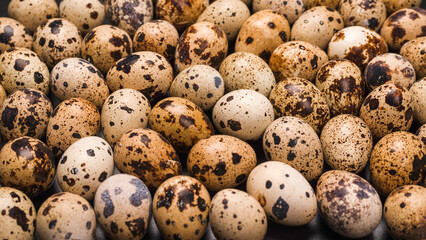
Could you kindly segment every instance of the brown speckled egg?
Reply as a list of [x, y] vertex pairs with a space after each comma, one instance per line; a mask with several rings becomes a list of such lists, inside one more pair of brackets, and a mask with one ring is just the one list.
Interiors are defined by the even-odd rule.
[[53, 155], [49, 148], [42, 142], [40, 140], [24, 136], [26, 137], [19, 137], [5, 144], [0, 153], [0, 183], [2, 186], [15, 188], [20, 190], [32, 198], [40, 195], [49, 189], [55, 177], [55, 160]]
[[317, 186], [317, 196], [318, 206], [323, 218], [331, 229], [342, 236], [352, 238], [360, 238], [371, 234], [378, 225], [382, 217], [382, 206], [379, 195], [369, 182], [357, 175], [352, 173], [340, 170], [332, 170], [323, 174], [318, 181]]
[[175, 27], [170, 23], [166, 21], [162, 20], [154, 20], [145, 23], [140, 27], [138, 28], [134, 35], [133, 42], [134, 52], [145, 51], [150, 51], [155, 52], [163, 56], [168, 60], [170, 60], [173, 58], [179, 37], [179, 35]]
[[208, 219], [208, 215], [210, 206], [210, 196], [206, 188], [196, 179], [186, 176], [177, 176], [167, 180], [160, 185], [155, 194], [153, 200], [153, 214], [157, 225], [163, 239], [168, 240], [174, 239], [189, 240], [196, 240], [201, 239], [206, 231]]
[[0, 107], [1, 118], [0, 119], [0, 132], [4, 140], [8, 141], [23, 136], [28, 136], [40, 139], [45, 135], [45, 131], [53, 111], [53, 107], [48, 97], [40, 91], [31, 89], [22, 89], [8, 96]]
[[269, 99], [272, 104], [276, 117], [293, 116], [301, 118], [308, 122], [318, 134], [322, 128], [330, 118], [330, 110], [324, 97], [320, 90], [312, 83], [305, 79], [295, 77], [291, 78], [288, 78], [278, 83], [271, 92]]
[[88, 32], [82, 42], [81, 47], [82, 52], [81, 54], [83, 58], [89, 61], [93, 64], [105, 75], [115, 62], [131, 54], [132, 52], [132, 41], [129, 35], [123, 30], [111, 25], [102, 25], [95, 28]]
[[419, 128], [418, 129], [416, 132], [416, 135], [422, 140], [425, 145], [426, 145], [426, 124], [423, 125]]
[[332, 60], [323, 65], [320, 69], [317, 74], [315, 83], [319, 90], [322, 92], [329, 107], [332, 115], [347, 114], [351, 114], [358, 115], [358, 113], [362, 103], [365, 91], [365, 86], [361, 70], [351, 61], [344, 59]]
[[344, 0], [340, 2], [339, 11], [344, 21], [345, 27], [352, 26], [362, 26], [367, 27], [375, 31], [379, 31], [382, 25], [386, 19], [386, 6], [382, 0]]
[[314, 7], [317, 6], [325, 6], [333, 9], [337, 9], [339, 4], [340, 0], [303, 0], [304, 6], [305, 4], [305, 9], [309, 9]]
[[139, 128], [126, 132], [117, 142], [114, 149], [114, 161], [118, 169], [122, 172], [130, 174], [135, 176], [142, 180], [146, 184], [148, 188], [155, 190], [159, 185], [167, 179], [181, 174], [181, 164], [178, 156], [172, 145], [162, 136], [158, 132], [148, 129]]
[[395, 51], [399, 51], [402, 46], [407, 42], [416, 38], [419, 37], [425, 36], [426, 32], [425, 33], [426, 24], [425, 26], [426, 18], [426, 10], [422, 8], [416, 8], [408, 8], [402, 9], [394, 13], [387, 18], [382, 27], [380, 33], [387, 43], [390, 49]]
[[180, 72], [173, 81], [171, 85], [169, 93], [171, 97], [179, 97], [187, 99], [193, 102], [205, 111], [212, 109], [216, 102], [224, 95], [225, 89], [225, 85], [221, 75], [217, 70], [209, 66], [205, 65], [194, 65]]
[[264, 239], [267, 231], [267, 218], [262, 207], [257, 200], [245, 192], [235, 189], [226, 189], [217, 193], [212, 199], [209, 217], [209, 222], [215, 236], [219, 239], [236, 239], [240, 240], [249, 239]]
[[286, 18], [279, 13], [272, 10], [263, 10], [253, 14], [243, 24], [238, 34], [235, 44], [235, 52], [248, 52], [260, 56], [263, 60], [268, 61], [273, 51], [280, 45], [288, 40], [290, 36], [290, 26]]
[[51, 89], [53, 94], [61, 101], [67, 100], [71, 98], [78, 97], [89, 100], [99, 108], [101, 108], [105, 100], [109, 94], [109, 90], [105, 80], [101, 72], [91, 63], [81, 58], [68, 58], [56, 64], [51, 73]]
[[253, 12], [257, 12], [262, 10], [269, 9], [273, 10], [284, 16], [288, 21], [290, 25], [294, 23], [297, 18], [305, 11], [304, 1], [300, 0], [287, 0], [283, 1], [279, 0], [253, 0], [252, 6]]
[[95, 239], [96, 225], [96, 219], [94, 210], [88, 201], [78, 195], [65, 192], [52, 195], [42, 203], [37, 213], [36, 226], [37, 235], [39, 239], [80, 239], [93, 240]]
[[241, 89], [249, 89], [260, 93], [268, 97], [272, 89], [275, 85], [275, 78], [272, 71], [267, 63], [261, 58], [254, 54], [246, 52], [237, 52], [227, 56], [220, 66], [219, 71], [224, 79], [226, 92], [229, 92]]
[[32, 44], [34, 52], [38, 54], [41, 60], [50, 68], [56, 65], [60, 61], [67, 58], [75, 57], [79, 57], [81, 52], [81, 47], [82, 37], [77, 27], [72, 23], [67, 20], [59, 18], [55, 18], [49, 20], [38, 27], [34, 33], [34, 40]]
[[179, 38], [175, 54], [175, 65], [177, 72], [179, 72], [190, 66], [201, 64], [207, 65], [217, 69], [226, 56], [228, 49], [228, 41], [225, 32], [216, 25], [208, 22], [198, 22], [187, 28]]
[[404, 57], [411, 63], [415, 70], [417, 79], [423, 78], [426, 77], [426, 36], [422, 37], [419, 37], [413, 40], [409, 41], [402, 46], [400, 50], [400, 54]]
[[426, 188], [418, 185], [405, 185], [407, 186], [402, 186], [394, 190], [388, 197], [384, 205], [384, 218], [390, 233], [394, 239], [424, 239], [426, 236], [426, 223], [425, 219], [426, 213]]
[[100, 114], [95, 105], [89, 101], [81, 98], [72, 98], [62, 102], [55, 108], [46, 130], [46, 142], [56, 157], [60, 157], [65, 150], [73, 143], [82, 138], [89, 136], [93, 136], [98, 133], [100, 126]]
[[406, 8], [420, 7], [420, 6], [422, 2], [421, 0], [383, 0], [384, 4], [385, 3], [388, 13], [392, 13], [401, 9]]
[[55, 0], [11, 0], [9, 3], [7, 12], [10, 17], [17, 20], [23, 24], [27, 27], [29, 31], [34, 32], [37, 27], [49, 19], [53, 18], [58, 17], [59, 11], [58, 6]]
[[329, 43], [328, 50], [328, 55], [330, 60], [339, 59], [347, 59], [355, 63], [362, 71], [368, 63], [370, 61], [375, 57], [382, 54], [386, 53], [388, 49], [386, 42], [379, 34], [372, 30], [365, 27], [357, 26], [352, 26], [343, 29], [336, 33], [331, 39]]
[[269, 61], [269, 65], [274, 73], [275, 77], [278, 82], [290, 77], [295, 77], [304, 78], [310, 81], [313, 81], [319, 69], [329, 60], [327, 54], [319, 47], [307, 42], [299, 41], [292, 41], [280, 45], [273, 52]]
[[24, 25], [17, 21], [11, 18], [0, 17], [0, 54], [11, 48], [19, 48], [19, 47], [31, 49], [32, 47], [32, 36], [30, 32], [26, 29]]
[[146, 96], [150, 102], [158, 101], [165, 97], [169, 89], [173, 79], [173, 68], [162, 55], [153, 52], [146, 51], [142, 52], [137, 52], [122, 59], [113, 64], [106, 77], [108, 86], [112, 91], [116, 91], [120, 89], [127, 88], [138, 90]]
[[133, 129], [142, 128], [146, 128], [148, 124], [148, 116], [151, 109], [150, 103], [144, 95], [136, 90], [132, 89], [121, 89], [114, 92], [108, 97], [103, 106], [101, 114], [101, 122], [102, 130], [105, 140], [113, 147], [124, 133]]
[[49, 90], [50, 73], [48, 68], [33, 51], [25, 48], [14, 48], [7, 51], [0, 56], [1, 60], [0, 69], [0, 82], [8, 93], [13, 93], [17, 90], [27, 88], [35, 89], [41, 91], [46, 94], [48, 94]]
[[242, 183], [247, 177], [251, 170], [255, 167], [257, 162], [256, 158], [256, 154], [252, 147], [247, 143], [237, 138], [226, 135], [215, 135], [206, 139], [202, 139], [196, 144], [194, 146], [188, 154], [187, 163], [188, 172], [197, 179], [203, 183], [208, 190], [213, 191], [218, 191], [227, 188], [235, 187]]
[[80, 139], [71, 145], [64, 153], [60, 159], [58, 164], [56, 177], [62, 191], [69, 192], [82, 196], [89, 201], [93, 200], [95, 194], [100, 184], [113, 174], [114, 168], [114, 163], [112, 150], [108, 143], [103, 138], [92, 136]]
[[133, 176], [126, 174], [118, 174], [109, 178], [99, 186], [94, 199], [94, 207], [99, 224], [109, 238], [114, 240], [125, 239], [133, 240], [142, 239], [147, 232], [148, 227], [152, 214], [152, 200], [150, 192], [144, 183], [139, 179]]
[[279, 118], [269, 125], [263, 136], [263, 150], [267, 160], [284, 162], [297, 170], [309, 181], [316, 179], [322, 174], [324, 162], [324, 156], [319, 137], [311, 126], [305, 121], [296, 117], [289, 116]]
[[422, 125], [426, 123], [426, 77], [419, 80], [412, 85], [409, 91], [412, 97], [413, 101], [414, 115], [414, 119], [416, 119], [416, 121]]
[[371, 154], [370, 163], [370, 174], [372, 183], [380, 194], [386, 196], [397, 187], [410, 184], [416, 184], [420, 182], [425, 171], [426, 161], [425, 146], [420, 138], [409, 132], [400, 131], [398, 132], [390, 133], [384, 137], [375, 145]]
[[214, 107], [212, 113], [212, 119], [216, 127], [220, 133], [237, 137], [245, 141], [250, 140], [256, 140], [261, 138], [266, 128], [274, 119], [274, 114], [273, 107], [265, 96], [253, 90], [241, 89], [229, 93], [220, 98]]
[[36, 214], [35, 208], [31, 200], [22, 192], [16, 189], [12, 188], [4, 187], [0, 187], [0, 210], [1, 214], [0, 221], [0, 225], [2, 226], [2, 230], [0, 232], [0, 237], [4, 239], [13, 239], [30, 240], [34, 239], [35, 224]]
[[308, 181], [295, 169], [284, 163], [276, 161], [269, 161], [259, 165], [252, 170], [247, 181], [247, 192], [256, 199], [260, 203], [269, 219], [279, 224], [291, 226], [300, 226], [309, 223], [315, 216], [317, 212], [317, 205], [314, 191]]
[[372, 135], [368, 127], [363, 120], [353, 115], [347, 114], [342, 114], [331, 119], [324, 127], [321, 134], [321, 142], [324, 152], [325, 159], [327, 163], [332, 169], [343, 170], [354, 173], [358, 173], [364, 169], [370, 157], [371, 152], [373, 148], [373, 140]]
[[207, 115], [203, 112], [201, 108], [189, 100], [177, 97], [169, 97], [158, 102], [152, 109], [149, 115], [149, 124], [152, 129], [158, 132], [167, 139], [178, 152], [187, 152], [200, 140], [209, 137], [214, 134], [214, 128]]
[[155, 12], [158, 19], [165, 20], [169, 22], [175, 26], [177, 30], [181, 32], [196, 22], [197, 19], [208, 6], [209, 4], [209, 0], [176, 0], [172, 1], [166, 0], [156, 0]]
[[375, 140], [378, 140], [387, 134], [397, 131], [408, 131], [410, 128], [413, 121], [413, 104], [411, 94], [404, 88], [398, 85], [392, 84], [384, 84], [375, 89], [367, 96], [362, 105], [360, 111], [360, 118], [363, 119], [371, 131]]
[[0, 84], [0, 107], [2, 103], [3, 103], [7, 96], [7, 94], [3, 86]]
[[88, 32], [95, 27], [100, 25], [104, 22], [105, 16], [105, 8], [102, 0], [62, 0], [59, 5], [60, 13], [60, 17], [66, 19], [76, 25], [79, 30], [83, 36]]

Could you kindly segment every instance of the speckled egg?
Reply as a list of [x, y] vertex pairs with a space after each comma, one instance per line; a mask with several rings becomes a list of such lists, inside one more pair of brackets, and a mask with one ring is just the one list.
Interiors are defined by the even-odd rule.
[[382, 0], [344, 0], [340, 2], [339, 11], [344, 21], [345, 27], [352, 26], [362, 26], [367, 27], [375, 31], [379, 31], [382, 25], [386, 19], [386, 6]]
[[137, 29], [146, 22], [150, 21], [153, 17], [154, 13], [154, 8], [152, 0], [142, 0], [138, 1], [130, 0], [106, 0], [105, 3], [105, 7], [106, 15], [113, 25], [117, 26], [122, 29], [129, 33], [129, 35], [133, 36]]
[[209, 137], [214, 134], [214, 128], [206, 114], [202, 110], [202, 109], [192, 102], [186, 99], [175, 97], [169, 97], [158, 102], [152, 109], [149, 115], [149, 124], [152, 129], [158, 132], [167, 139], [178, 152], [187, 152], [200, 140]]
[[241, 27], [246, 20], [250, 15], [250, 10], [244, 2], [237, 0], [218, 0], [209, 5], [203, 13], [199, 16], [197, 22], [204, 22], [204, 21], [213, 23], [220, 27], [225, 33], [229, 41], [233, 41], [236, 37]]
[[25, 48], [14, 48], [7, 51], [0, 56], [1, 60], [0, 71], [0, 82], [8, 93], [13, 93], [20, 89], [27, 88], [36, 89], [48, 95], [49, 89], [50, 73], [48, 68], [33, 51]]
[[2, 103], [3, 103], [7, 96], [7, 94], [3, 86], [0, 84], [0, 107]]
[[370, 157], [371, 152], [373, 148], [373, 140], [372, 135], [368, 127], [363, 120], [353, 115], [347, 114], [343, 114], [335, 117], [328, 121], [324, 127], [321, 134], [321, 142], [324, 152], [325, 159], [328, 165], [333, 169], [340, 170], [344, 170], [349, 172], [358, 173], [364, 169]]
[[360, 118], [363, 119], [371, 131], [375, 140], [378, 140], [387, 134], [397, 131], [408, 131], [410, 128], [413, 121], [413, 104], [411, 94], [404, 88], [398, 85], [392, 84], [384, 84], [375, 89], [367, 96], [362, 105], [360, 111]]
[[214, 107], [212, 113], [212, 119], [214, 124], [220, 133], [233, 136], [241, 139], [245, 141], [250, 140], [256, 140], [261, 138], [263, 133], [267, 127], [274, 119], [274, 113], [272, 105], [264, 95], [253, 90], [241, 89], [229, 93], [220, 98]]
[[318, 181], [317, 186], [317, 196], [318, 206], [323, 218], [331, 229], [342, 236], [352, 238], [360, 238], [371, 234], [378, 225], [382, 217], [382, 206], [379, 195], [373, 187], [366, 180], [355, 174], [346, 171], [338, 170], [332, 170], [323, 174]]
[[401, 9], [406, 8], [420, 7], [422, 1], [420, 0], [383, 0], [384, 4], [385, 3], [388, 13], [392, 13]]
[[82, 42], [81, 47], [82, 52], [81, 54], [83, 58], [89, 61], [93, 64], [105, 75], [115, 62], [131, 54], [132, 52], [132, 41], [129, 35], [123, 30], [111, 25], [102, 25], [95, 28], [88, 32]]
[[365, 27], [357, 26], [351, 26], [341, 30], [335, 34], [334, 34], [329, 43], [328, 50], [328, 55], [330, 60], [339, 59], [347, 59], [355, 63], [363, 71], [369, 61], [370, 61], [375, 57], [382, 54], [386, 53], [388, 49], [385, 39], [380, 35], [374, 31]]
[[237, 52], [227, 56], [220, 66], [219, 71], [224, 79], [226, 92], [229, 92], [241, 89], [249, 89], [260, 93], [268, 97], [272, 89], [275, 85], [275, 78], [272, 71], [267, 63], [261, 58], [254, 54], [246, 52]]
[[288, 21], [290, 25], [294, 23], [295, 21], [305, 10], [304, 2], [301, 0], [287, 0], [283, 1], [279, 0], [253, 0], [252, 6], [253, 12], [257, 12], [262, 10], [269, 9], [273, 10], [284, 16]]
[[426, 32], [425, 33], [426, 24], [425, 26], [426, 18], [426, 10], [422, 8], [416, 8], [408, 8], [402, 9], [394, 13], [387, 18], [382, 27], [380, 33], [388, 45], [391, 50], [398, 51], [405, 43], [418, 37], [425, 36]]
[[84, 36], [88, 32], [95, 27], [100, 25], [104, 22], [105, 16], [105, 8], [102, 0], [61, 0], [59, 7], [60, 13], [60, 17], [66, 19], [76, 25], [78, 29], [82, 34]]
[[179, 35], [175, 27], [170, 23], [166, 21], [162, 20], [154, 20], [145, 23], [140, 27], [138, 28], [134, 35], [133, 42], [134, 52], [145, 51], [150, 51], [155, 52], [163, 56], [168, 60], [172, 59], [175, 53], [176, 48], [179, 37]]
[[179, 239], [184, 240], [188, 239], [195, 240], [201, 239], [206, 231], [208, 219], [208, 215], [210, 206], [210, 197], [206, 188], [196, 179], [186, 176], [177, 176], [167, 180], [161, 184], [155, 193], [153, 200], [153, 214], [157, 225], [163, 239], [169, 240], [174, 239]]
[[32, 47], [32, 35], [24, 25], [17, 21], [11, 18], [1, 17], [0, 18], [0, 54], [11, 48], [17, 48], [19, 47], [31, 49]]
[[269, 219], [279, 224], [291, 226], [300, 226], [309, 223], [315, 216], [317, 212], [317, 205], [314, 191], [307, 180], [295, 169], [285, 163], [274, 161], [269, 161], [259, 165], [253, 169], [248, 178], [247, 183], [247, 192], [256, 199], [260, 203]]
[[38, 90], [26, 89], [22, 89], [8, 96], [0, 107], [0, 112], [1, 116], [0, 121], [0, 132], [4, 140], [8, 141], [23, 136], [28, 136], [40, 139], [45, 135], [45, 131], [52, 114], [53, 108], [52, 104], [47, 96]]
[[419, 37], [413, 40], [409, 41], [402, 46], [400, 50], [400, 54], [404, 57], [411, 63], [415, 70], [417, 79], [423, 78], [426, 77], [426, 36], [422, 37]]
[[280, 45], [288, 40], [290, 36], [290, 26], [286, 18], [281, 14], [272, 10], [263, 10], [252, 15], [244, 22], [238, 34], [235, 44], [235, 52], [248, 52], [260, 56], [263, 60], [268, 61], [273, 51]]
[[177, 30], [181, 32], [196, 22], [197, 19], [208, 6], [209, 4], [209, 0], [178, 0], [174, 1], [164, 0], [157, 0], [155, 8], [155, 14], [158, 19], [165, 20], [169, 22], [175, 26]]
[[425, 219], [426, 213], [426, 188], [418, 185], [405, 185], [407, 186], [402, 186], [394, 190], [388, 197], [384, 205], [384, 218], [390, 233], [394, 239], [424, 239], [426, 236], [426, 223]]
[[115, 144], [125, 132], [139, 128], [146, 128], [148, 124], [148, 115], [151, 110], [151, 106], [147, 98], [141, 93], [133, 89], [122, 89], [114, 92], [108, 97], [103, 106], [101, 114], [101, 121], [102, 131], [105, 139], [111, 146], [115, 146]]
[[52, 195], [42, 203], [37, 213], [36, 226], [37, 235], [39, 239], [52, 239], [56, 238], [61, 239], [84, 239], [91, 240], [95, 239], [96, 225], [96, 219], [94, 210], [88, 201], [78, 195], [65, 192]]
[[126, 174], [118, 174], [109, 178], [99, 186], [98, 190], [95, 196], [94, 207], [99, 224], [109, 238], [114, 240], [123, 239], [135, 240], [142, 239], [147, 232], [148, 227], [152, 214], [152, 200], [150, 192], [144, 183], [139, 179], [133, 176]]
[[225, 89], [225, 85], [221, 75], [217, 70], [209, 66], [205, 65], [195, 65], [190, 67], [179, 73], [173, 81], [170, 88], [170, 97], [179, 97], [187, 99], [193, 102], [205, 111], [212, 109], [216, 102], [224, 95]]
[[202, 182], [205, 187], [210, 191], [218, 191], [227, 188], [235, 187], [242, 183], [247, 177], [251, 170], [255, 167], [257, 162], [256, 158], [256, 154], [252, 147], [247, 143], [235, 137], [224, 135], [215, 135], [205, 139], [200, 140], [190, 151], [187, 158], [187, 164], [188, 172], [197, 179]]
[[162, 136], [157, 132], [150, 129], [145, 129], [139, 128], [126, 132], [118, 141], [114, 149], [114, 161], [118, 169], [122, 172], [130, 174], [135, 176], [142, 180], [146, 184], [148, 188], [155, 190], [163, 182], [167, 179], [181, 174], [181, 164], [178, 156], [172, 145]]
[[187, 28], [179, 38], [175, 54], [175, 65], [177, 72], [179, 72], [190, 66], [201, 64], [207, 65], [217, 69], [226, 56], [228, 49], [228, 41], [225, 32], [216, 25], [208, 22], [198, 22]]
[[423, 125], [417, 129], [416, 133], [416, 137], [417, 136], [422, 140], [425, 145], [426, 145], [426, 124]]
[[250, 195], [240, 190], [234, 189], [226, 189], [217, 193], [212, 199], [209, 217], [209, 221], [214, 235], [219, 239], [235, 239], [239, 240], [252, 239], [264, 239], [267, 231], [267, 218], [261, 205]]
[[146, 96], [150, 102], [158, 101], [165, 97], [169, 89], [173, 79], [173, 67], [168, 63], [166, 58], [159, 54], [153, 52], [145, 51], [143, 52], [136, 52], [120, 60], [113, 64], [106, 77], [108, 86], [112, 91], [116, 91], [120, 89], [127, 88], [138, 90]]
[[10, 17], [20, 22], [26, 26], [30, 32], [34, 32], [37, 27], [49, 19], [53, 18], [58, 17], [59, 11], [58, 6], [55, 0], [10, 0], [8, 7], [7, 12]]
[[55, 160], [53, 155], [49, 148], [40, 140], [29, 137], [20, 137], [6, 143], [0, 153], [0, 183], [2, 186], [15, 188], [20, 190], [32, 198], [40, 195], [49, 189], [55, 177]]
[[420, 182], [425, 171], [426, 161], [425, 146], [420, 138], [409, 132], [400, 131], [398, 132], [390, 133], [384, 137], [375, 145], [371, 154], [370, 163], [370, 174], [372, 183], [380, 194], [386, 196], [397, 187], [410, 184], [416, 184]]
[[62, 191], [69, 192], [79, 195], [90, 201], [92, 200], [100, 184], [113, 174], [114, 168], [114, 163], [112, 149], [106, 141], [99, 137], [93, 136], [80, 139], [67, 148], [59, 161], [56, 178]]
[[339, 4], [340, 0], [303, 0], [303, 1], [305, 8], [305, 9], [309, 9], [314, 7], [317, 6], [324, 6], [329, 7], [333, 9], [337, 9]]
[[324, 162], [324, 156], [320, 140], [314, 129], [305, 121], [296, 117], [289, 116], [279, 118], [269, 125], [263, 136], [263, 150], [267, 160], [284, 162], [297, 170], [309, 181], [316, 179], [322, 174]]
[[317, 133], [318, 134], [327, 121], [330, 119], [330, 110], [324, 97], [320, 90], [312, 83], [305, 79], [294, 77], [292, 78], [288, 78], [278, 83], [271, 92], [269, 99], [274, 109], [275, 114], [277, 117], [290, 116], [298, 117], [308, 122]]
[[89, 100], [99, 108], [101, 108], [105, 100], [109, 94], [109, 90], [105, 80], [101, 72], [91, 63], [81, 58], [68, 58], [56, 64], [51, 73], [51, 89], [56, 98], [62, 101], [77, 97], [83, 98]]
[[413, 84], [409, 91], [412, 97], [413, 101], [414, 115], [414, 119], [416, 119], [416, 121], [422, 125], [426, 123], [426, 97], [425, 99], [426, 93], [426, 77], [419, 80]]
[[93, 136], [98, 133], [100, 126], [100, 114], [95, 105], [89, 101], [81, 98], [72, 98], [62, 102], [55, 108], [46, 130], [46, 142], [56, 157], [60, 157], [65, 150], [73, 143], [82, 138], [89, 136]]

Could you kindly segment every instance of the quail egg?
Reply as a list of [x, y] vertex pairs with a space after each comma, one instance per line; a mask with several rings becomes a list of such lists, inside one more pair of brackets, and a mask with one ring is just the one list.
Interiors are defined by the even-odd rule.
[[3, 103], [7, 96], [6, 92], [3, 86], [0, 84], [0, 107], [2, 103]]
[[386, 18], [386, 6], [382, 0], [344, 0], [340, 2], [339, 11], [344, 21], [345, 27], [352, 26], [362, 26], [367, 27], [375, 31], [379, 31]]
[[316, 6], [324, 6], [328, 7], [332, 9], [337, 9], [340, 1], [338, 0], [303, 0], [304, 6], [305, 4], [305, 9], [308, 9], [312, 8]]
[[17, 21], [11, 18], [0, 17], [0, 54], [11, 48], [21, 48], [19, 47], [31, 49], [32, 45], [32, 35], [24, 25]]
[[426, 123], [426, 97], [425, 99], [426, 93], [426, 77], [424, 77], [416, 82], [412, 85], [409, 91], [412, 97], [413, 101], [414, 115], [414, 119], [415, 119], [422, 125]]
[[420, 126], [416, 132], [416, 136], [417, 136], [422, 140], [425, 145], [426, 145], [426, 124], [422, 125], [421, 128]]
[[383, 2], [385, 3], [388, 13], [392, 13], [401, 9], [406, 8], [420, 7], [420, 6], [422, 2], [421, 0], [384, 0]]
[[92, 29], [100, 25], [104, 22], [105, 16], [105, 8], [102, 0], [61, 0], [59, 7], [60, 13], [60, 17], [66, 19], [76, 25], [78, 29], [82, 34], [83, 36], [87, 33]]
[[252, 6], [253, 12], [257, 12], [262, 10], [269, 9], [273, 10], [284, 16], [288, 21], [291, 26], [296, 20], [305, 10], [304, 1], [300, 0], [286, 0], [282, 1], [280, 0], [253, 0]]
[[407, 42], [402, 46], [400, 50], [400, 54], [404, 57], [411, 63], [415, 70], [417, 79], [423, 78], [426, 77], [426, 36], [422, 37], [419, 37], [413, 40]]

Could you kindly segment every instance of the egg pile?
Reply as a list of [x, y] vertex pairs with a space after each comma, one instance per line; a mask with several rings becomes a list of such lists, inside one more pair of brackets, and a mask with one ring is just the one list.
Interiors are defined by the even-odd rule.
[[426, 11], [419, 0], [329, 0], [325, 1], [301, 0], [172, 0], [62, 0], [10, 0], [7, 11], [9, 17], [0, 17], [0, 133], [3, 145], [0, 156], [0, 239], [140, 239], [145, 238], [182, 239], [264, 239], [271, 227], [283, 234], [296, 225], [312, 227], [312, 221], [320, 216], [330, 229], [342, 237], [359, 238], [371, 235], [380, 224], [396, 239], [426, 239], [426, 59]]

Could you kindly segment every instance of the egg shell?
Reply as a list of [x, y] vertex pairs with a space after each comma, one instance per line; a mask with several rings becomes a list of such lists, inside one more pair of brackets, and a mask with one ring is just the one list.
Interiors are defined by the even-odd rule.
[[257, 200], [245, 192], [235, 189], [225, 189], [215, 194], [212, 200], [209, 217], [209, 221], [214, 235], [219, 239], [264, 239], [267, 231], [267, 217], [262, 207]]
[[419, 37], [413, 40], [407, 42], [402, 46], [400, 50], [400, 54], [404, 57], [411, 63], [415, 70], [417, 79], [420, 79], [426, 77], [426, 53], [425, 55], [426, 49], [426, 36], [422, 37]]
[[252, 7], [253, 12], [257, 12], [263, 10], [270, 9], [275, 11], [284, 16], [288, 21], [290, 25], [294, 23], [294, 22], [305, 10], [304, 2], [301, 0], [288, 0], [284, 1], [278, 0], [253, 0]]
[[281, 14], [272, 10], [262, 10], [251, 15], [244, 23], [240, 29], [235, 44], [235, 52], [248, 52], [260, 56], [263, 60], [268, 61], [273, 51], [280, 45], [288, 40], [290, 36], [290, 25], [286, 18]]
[[383, 0], [384, 4], [385, 3], [387, 10], [388, 13], [392, 13], [401, 9], [406, 8], [420, 7], [420, 6], [422, 2], [421, 0]]
[[200, 140], [208, 137], [214, 134], [214, 128], [206, 114], [202, 110], [202, 109], [192, 102], [182, 98], [174, 97], [170, 97], [160, 101], [154, 106], [149, 115], [149, 125], [153, 130], [158, 132], [168, 140], [176, 150], [177, 152], [186, 153]]
[[385, 21], [387, 16], [385, 3], [381, 0], [342, 0], [339, 5], [339, 11], [344, 21], [345, 27], [352, 26], [360, 26], [367, 27], [375, 31], [379, 31], [382, 25]]
[[153, 200], [153, 215], [159, 230], [163, 239], [179, 239], [183, 240], [190, 239], [194, 240], [201, 239], [206, 231], [208, 219], [208, 215], [211, 201], [210, 196], [206, 188], [197, 180], [187, 176], [177, 176], [167, 180], [161, 184], [155, 193]]
[[148, 225], [152, 214], [152, 200], [150, 192], [144, 183], [136, 177], [126, 174], [117, 174], [104, 181], [99, 187], [94, 200], [94, 207], [99, 225], [100, 225], [108, 237], [112, 239], [142, 239], [147, 232]]
[[3, 228], [0, 232], [0, 238], [5, 239], [14, 239], [31, 240], [34, 238], [35, 224], [36, 215], [35, 208], [32, 202], [27, 195], [17, 189], [5, 187], [0, 187], [0, 211], [2, 216], [0, 219], [0, 223]]
[[247, 192], [256, 199], [261, 204], [264, 209], [266, 214], [270, 220], [279, 224], [291, 226], [299, 226], [307, 224], [315, 217], [317, 210], [316, 200], [314, 191], [306, 179], [295, 169], [285, 163], [274, 161], [268, 161], [256, 166], [250, 174], [247, 181]]
[[33, 51], [25, 48], [15, 48], [8, 50], [0, 56], [1, 60], [0, 71], [0, 81], [7, 92], [11, 94], [20, 89], [27, 88], [31, 88], [42, 92], [48, 95], [49, 89], [50, 73], [48, 68]]
[[355, 174], [340, 170], [332, 170], [323, 174], [318, 181], [317, 186], [317, 196], [318, 206], [323, 218], [331, 229], [342, 236], [352, 238], [360, 238], [371, 234], [378, 225], [382, 217], [382, 206], [379, 195], [376, 191], [366, 180]]
[[400, 131], [408, 131], [410, 128], [413, 121], [414, 108], [411, 95], [406, 89], [398, 85], [392, 84], [391, 83], [382, 85], [372, 91], [365, 99], [360, 110], [360, 118], [365, 121], [365, 122], [372, 132], [374, 140], [378, 140], [391, 132]]
[[101, 121], [102, 131], [105, 139], [112, 147], [119, 140], [124, 133], [133, 129], [142, 128], [146, 128], [148, 124], [148, 117], [151, 110], [151, 106], [147, 98], [141, 93], [133, 89], [121, 89], [112, 93], [106, 100], [102, 108], [101, 117]]
[[118, 141], [114, 149], [114, 161], [117, 167], [121, 172], [130, 174], [135, 176], [142, 180], [146, 184], [148, 188], [155, 190], [163, 182], [167, 179], [177, 175], [180, 175], [182, 170], [181, 163], [177, 154], [172, 145], [162, 136], [158, 132], [148, 129], [143, 129], [139, 128], [126, 132]]
[[2, 186], [15, 188], [20, 190], [30, 197], [36, 197], [48, 190], [52, 183], [56, 172], [55, 167], [54, 156], [48, 147], [42, 142], [40, 140], [24, 136], [24, 137], [17, 138], [5, 144], [0, 153], [0, 183]]
[[425, 146], [420, 138], [409, 132], [400, 131], [398, 132], [390, 133], [384, 137], [375, 145], [371, 154], [370, 163], [370, 174], [372, 183], [378, 192], [384, 196], [387, 196], [392, 191], [398, 187], [403, 185], [416, 184], [420, 182], [425, 171], [426, 161]]
[[53, 195], [43, 202], [37, 213], [36, 226], [37, 236], [41, 239], [51, 239], [55, 238], [64, 239], [86, 239], [88, 240], [95, 239], [96, 223], [95, 213], [89, 202], [85, 199], [75, 194], [65, 192], [61, 192]]
[[420, 126], [416, 132], [416, 136], [417, 136], [421, 139], [425, 146], [426, 146], [426, 124], [422, 125], [421, 128]]
[[247, 177], [250, 172], [256, 165], [257, 162], [255, 150], [247, 143], [235, 137], [224, 135], [215, 135], [205, 139], [200, 140], [190, 151], [187, 158], [187, 166], [189, 174], [203, 183], [206, 188], [211, 191], [218, 191], [227, 188], [235, 187], [242, 183]]
[[0, 54], [11, 48], [17, 48], [19, 47], [31, 49], [32, 45], [32, 36], [28, 29], [21, 23], [11, 18], [0, 17], [0, 34], [2, 38], [0, 41]]
[[426, 123], [426, 97], [425, 99], [426, 93], [426, 77], [419, 80], [412, 85], [409, 91], [411, 95], [413, 100], [414, 114], [414, 119], [415, 119], [422, 125]]
[[7, 96], [7, 94], [3, 86], [0, 84], [0, 107], [2, 103], [3, 103]]
[[98, 133], [100, 126], [100, 114], [95, 105], [89, 101], [81, 98], [72, 98], [62, 102], [55, 108], [46, 130], [46, 142], [49, 147], [57, 158], [61, 156], [64, 151], [73, 143], [82, 138], [89, 136], [93, 136]]
[[337, 9], [339, 4], [340, 0], [304, 0], [303, 2], [306, 10], [307, 10], [316, 6], [324, 6], [329, 7], [333, 9]]
[[60, 2], [59, 9], [60, 17], [66, 19], [76, 25], [78, 29], [82, 34], [84, 36], [88, 32], [95, 27], [100, 25], [104, 22], [105, 16], [105, 9], [103, 1], [95, 0], [64, 0]]

